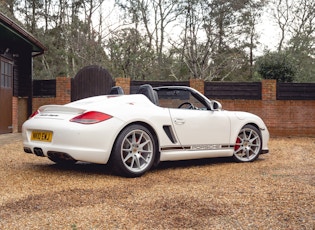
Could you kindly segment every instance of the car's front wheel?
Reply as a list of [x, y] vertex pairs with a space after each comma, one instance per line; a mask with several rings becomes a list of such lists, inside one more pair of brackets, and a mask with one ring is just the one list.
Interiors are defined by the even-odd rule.
[[149, 130], [145, 127], [141, 125], [134, 124], [127, 127], [119, 134], [114, 145], [111, 158], [111, 163], [113, 168], [118, 174], [129, 177], [137, 177], [142, 175], [148, 171], [152, 166], [154, 162], [156, 148], [155, 143], [153, 136]]
[[235, 161], [240, 162], [251, 162], [257, 159], [261, 151], [262, 145], [262, 140], [261, 135], [259, 131], [255, 126], [251, 125], [245, 125], [240, 131], [237, 137], [236, 142], [234, 148], [234, 152], [233, 157]]

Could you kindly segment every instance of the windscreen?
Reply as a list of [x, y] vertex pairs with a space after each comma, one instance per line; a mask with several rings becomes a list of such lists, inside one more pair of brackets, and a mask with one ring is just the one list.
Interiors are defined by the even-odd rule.
[[189, 90], [181, 89], [170, 89], [166, 88], [164, 89], [160, 89], [157, 91], [159, 100], [159, 104], [161, 107], [170, 108], [188, 108], [191, 103], [195, 108], [201, 109], [205, 109], [205, 107]]

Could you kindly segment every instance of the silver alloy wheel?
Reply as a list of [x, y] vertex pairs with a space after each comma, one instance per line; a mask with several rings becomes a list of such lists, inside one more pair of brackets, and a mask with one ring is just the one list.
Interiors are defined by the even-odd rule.
[[262, 143], [260, 134], [258, 130], [254, 127], [249, 125], [244, 127], [243, 127], [239, 133], [235, 144], [234, 151], [234, 157], [237, 161], [242, 162], [249, 162], [255, 160], [258, 156], [261, 150]]
[[121, 158], [123, 163], [128, 170], [134, 173], [137, 173], [145, 171], [147, 167], [151, 166], [151, 164], [154, 152], [154, 146], [152, 140], [148, 134], [144, 130], [136, 129], [129, 132], [125, 137], [122, 142], [121, 149]]

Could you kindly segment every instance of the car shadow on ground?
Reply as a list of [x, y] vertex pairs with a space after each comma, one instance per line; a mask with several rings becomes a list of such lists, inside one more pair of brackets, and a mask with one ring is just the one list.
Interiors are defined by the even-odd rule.
[[[113, 171], [109, 165], [98, 164], [79, 162], [75, 164], [65, 165], [56, 164], [52, 162], [47, 164], [31, 165], [34, 170], [44, 171], [46, 173], [55, 173], [57, 169], [57, 171], [63, 173], [69, 173], [73, 172], [77, 173], [99, 175], [117, 176]], [[236, 164], [232, 158], [211, 158], [207, 159], [188, 160], [176, 161], [172, 161], [160, 162], [160, 164], [149, 171], [157, 172], [161, 171], [160, 172], [171, 169], [180, 169], [196, 167], [204, 166], [219, 165], [232, 164]], [[260, 158], [255, 161], [265, 160]]]
[[200, 159], [190, 160], [174, 161], [170, 161], [160, 162], [160, 163], [156, 169], [159, 170], [166, 170], [172, 168], [180, 168], [197, 167], [207, 165], [213, 165], [229, 163], [234, 163], [234, 161], [230, 158], [225, 158], [227, 157], [223, 158], [210, 158]]
[[49, 167], [54, 170], [65, 171], [70, 172], [74, 172], [87, 174], [102, 175], [114, 175], [114, 174], [111, 169], [108, 165], [101, 164], [87, 163], [83, 162], [79, 162], [75, 164], [65, 165], [60, 164], [56, 164], [52, 162], [48, 167]]

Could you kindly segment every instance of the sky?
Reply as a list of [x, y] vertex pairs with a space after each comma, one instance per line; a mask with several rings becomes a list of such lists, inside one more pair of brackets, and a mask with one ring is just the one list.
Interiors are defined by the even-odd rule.
[[262, 54], [265, 48], [272, 51], [276, 51], [279, 40], [280, 34], [279, 28], [276, 25], [272, 20], [271, 14], [269, 12], [265, 12], [262, 16], [261, 21], [257, 26], [257, 30], [260, 35], [259, 41], [261, 44], [259, 47], [257, 52]]

